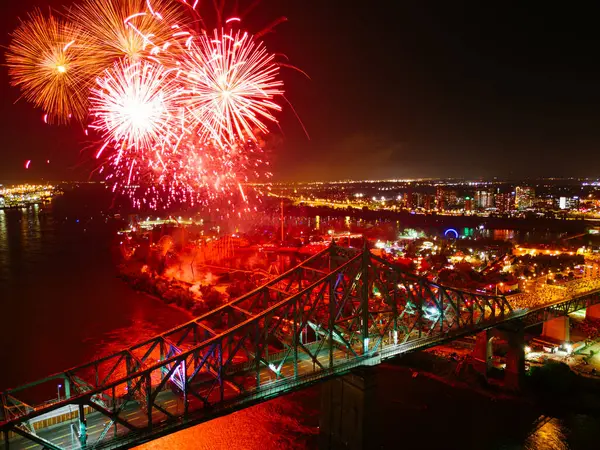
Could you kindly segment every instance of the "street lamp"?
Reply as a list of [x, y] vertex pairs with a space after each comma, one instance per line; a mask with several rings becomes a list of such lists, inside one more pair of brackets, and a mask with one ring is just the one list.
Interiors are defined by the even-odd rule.
[[60, 401], [60, 389], [62, 386], [62, 384], [58, 384], [57, 387], [57, 391], [58, 401]]

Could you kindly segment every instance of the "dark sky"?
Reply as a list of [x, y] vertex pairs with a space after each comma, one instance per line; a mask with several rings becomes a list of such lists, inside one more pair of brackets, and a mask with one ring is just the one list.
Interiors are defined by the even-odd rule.
[[[414, 1], [264, 0], [245, 21], [249, 28], [258, 29], [282, 14], [289, 19], [265, 38], [270, 49], [285, 53], [293, 64], [309, 73], [311, 81], [291, 70], [283, 71], [288, 100], [292, 103], [311, 137], [307, 138], [289, 107], [281, 116], [282, 139], [271, 156], [275, 180], [315, 180], [435, 177], [452, 176], [469, 177], [600, 176], [600, 62], [600, 30], [595, 9], [574, 2], [438, 2]], [[55, 179], [82, 179], [87, 177], [89, 152], [83, 152], [84, 142], [80, 127], [50, 127], [42, 123], [42, 112], [21, 101], [15, 104], [19, 91], [9, 86], [6, 68], [0, 68], [0, 134], [0, 180], [40, 177]], [[23, 0], [0, 2], [0, 45], [7, 45], [9, 33], [33, 5], [58, 7], [68, 0]], [[32, 159], [32, 169], [25, 171], [23, 162]]]

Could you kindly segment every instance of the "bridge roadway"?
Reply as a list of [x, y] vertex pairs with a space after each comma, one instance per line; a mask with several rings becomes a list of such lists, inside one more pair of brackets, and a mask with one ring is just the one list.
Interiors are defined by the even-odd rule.
[[[551, 294], [524, 294], [508, 297], [486, 295], [443, 286], [405, 272], [366, 250], [353, 252], [333, 245], [257, 289], [194, 320], [121, 352], [27, 385], [0, 393], [0, 429], [4, 435], [3, 449], [26, 449], [122, 448], [129, 447], [344, 373], [355, 367], [375, 364], [400, 354], [423, 349], [514, 320], [524, 321], [526, 326], [600, 302], [600, 280], [579, 280], [554, 288]], [[55, 403], [31, 406], [17, 399], [30, 389], [45, 383], [56, 385], [58, 379], [68, 386], [67, 398]], [[69, 406], [79, 410], [79, 417], [50, 427], [34, 430], [31, 424], [35, 418], [60, 411]], [[85, 413], [83, 407], [93, 408], [93, 412]]]
[[[37, 435], [52, 442], [62, 449], [77, 449], [81, 448], [76, 432], [79, 425], [76, 419], [37, 431]], [[86, 415], [88, 423], [88, 441], [92, 448], [102, 433], [108, 422], [107, 418], [103, 414], [93, 412]], [[183, 412], [183, 401], [181, 396], [171, 391], [164, 391], [158, 394], [158, 401], [170, 412], [174, 414]], [[124, 408], [123, 415], [131, 424], [142, 426], [147, 419], [147, 413], [136, 402]], [[25, 438], [20, 437], [10, 443], [10, 449], [24, 450], [43, 449], [42, 445], [36, 444]], [[311, 360], [306, 359], [299, 362], [299, 371], [304, 375], [314, 373], [316, 364]], [[271, 370], [263, 369], [263, 374], [265, 381], [263, 386], [267, 387], [278, 380]], [[293, 377], [294, 369], [289, 365], [282, 368], [280, 372], [280, 377]], [[326, 364], [329, 357], [328, 351], [322, 351], [318, 358], [322, 364]], [[337, 350], [335, 354], [336, 359], [342, 360], [346, 359], [343, 351]], [[231, 396], [236, 393], [231, 390], [225, 396]], [[0, 448], [4, 448], [3, 442]]]
[[[39, 430], [36, 435], [53, 443], [63, 449], [77, 449], [81, 448], [77, 434], [79, 424], [77, 418], [72, 420]], [[86, 415], [88, 436], [88, 442], [93, 447], [102, 433], [109, 421], [105, 415], [93, 412]], [[158, 394], [158, 401], [168, 411], [176, 415], [183, 412], [183, 401], [181, 396], [171, 391], [163, 391]], [[124, 408], [122, 416], [134, 425], [143, 426], [147, 418], [147, 414], [136, 402]], [[43, 449], [42, 445], [34, 443], [22, 436], [10, 442], [10, 449], [24, 450]], [[303, 373], [310, 373], [314, 365], [312, 361], [304, 360], [298, 364], [300, 369]], [[277, 380], [271, 371], [264, 370], [265, 386]], [[284, 367], [281, 372], [282, 377], [293, 377], [293, 367]], [[319, 355], [319, 360], [324, 364], [329, 355]], [[235, 393], [230, 391], [225, 394], [230, 396]], [[0, 448], [4, 448], [4, 444], [0, 443]], [[343, 358], [342, 352], [337, 356]]]
[[[386, 359], [417, 349], [421, 350], [439, 344], [438, 339], [424, 338], [419, 340], [397, 345], [388, 346], [379, 353], [363, 360], [359, 363], [349, 358], [347, 352], [340, 350], [334, 351], [334, 357], [337, 362], [336, 366], [341, 369], [349, 369], [362, 365], [375, 365]], [[71, 450], [82, 448], [77, 437], [78, 420], [74, 419], [37, 431], [37, 436], [55, 445], [57, 449]], [[131, 442], [119, 431], [118, 435], [119, 441], [116, 446], [102, 444], [99, 439], [109, 422], [105, 416], [99, 413], [93, 412], [86, 415], [87, 422], [88, 448], [117, 448], [130, 446]], [[281, 377], [290, 378], [294, 376], [294, 369], [290, 364], [282, 368], [278, 378], [270, 369], [263, 369], [264, 382], [261, 386], [265, 391], [287, 392], [281, 388], [282, 381]], [[320, 379], [328, 378], [334, 373], [320, 373], [317, 366], [312, 360], [304, 359], [298, 363], [300, 379], [307, 378], [306, 386]], [[182, 396], [171, 391], [164, 391], [158, 394], [158, 400], [169, 412], [176, 414], [184, 412]], [[132, 403], [124, 408], [122, 415], [131, 424], [143, 426], [147, 419], [146, 410], [137, 403]], [[20, 450], [44, 449], [43, 445], [37, 444], [26, 438], [20, 436], [15, 439], [11, 439], [9, 448]], [[330, 352], [326, 349], [321, 351], [317, 358], [320, 363], [324, 365], [328, 364]], [[225, 396], [233, 396], [237, 393], [230, 389]], [[243, 409], [245, 402], [241, 402], [240, 407], [233, 410]], [[254, 404], [253, 399], [249, 399], [248, 406]], [[0, 443], [0, 449], [6, 448], [4, 443]], [[214, 418], [222, 415], [218, 411]], [[225, 415], [230, 410], [224, 410]]]

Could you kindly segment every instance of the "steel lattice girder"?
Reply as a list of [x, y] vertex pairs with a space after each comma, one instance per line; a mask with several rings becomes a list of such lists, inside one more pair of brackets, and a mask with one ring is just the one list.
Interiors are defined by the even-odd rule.
[[[54, 379], [65, 380], [71, 389], [72, 397], [89, 395], [96, 401], [108, 395], [101, 387], [111, 387], [116, 380], [128, 379], [128, 386], [139, 386], [133, 382], [134, 375], [145, 368], [147, 363], [160, 350], [159, 361], [172, 359], [172, 354], [164, 351], [165, 346], [176, 348], [181, 345], [195, 347], [220, 333], [205, 324], [225, 318], [230, 328], [237, 322], [246, 321], [248, 317], [236, 317], [235, 313], [243, 309], [236, 305], [249, 304], [252, 309], [259, 310], [279, 299], [283, 293], [297, 291], [320, 273], [324, 273], [331, 264], [331, 258], [337, 256], [338, 247], [331, 247], [324, 250], [302, 262], [299, 266], [272, 280], [265, 285], [192, 321], [175, 328], [147, 341], [135, 345], [128, 349], [38, 381], [7, 391], [4, 396], [1, 409], [3, 422], [16, 420], [25, 415], [41, 415], [43, 410], [30, 408], [15, 414], [10, 414], [19, 400], [11, 401], [11, 393], [19, 392]], [[273, 295], [270, 291], [275, 289], [279, 291]], [[66, 402], [56, 402], [60, 405]], [[43, 411], [48, 411], [47, 406]], [[170, 342], [173, 338], [176, 342]]]
[[[300, 386], [368, 361], [426, 347], [511, 320], [520, 320], [524, 315], [514, 312], [504, 297], [487, 296], [443, 286], [404, 271], [364, 249], [361, 253], [332, 246], [263, 286], [198, 318], [130, 348], [46, 379], [67, 379], [71, 387], [71, 398], [40, 407], [22, 406], [13, 394], [37, 383], [1, 393], [3, 418], [0, 428], [28, 433], [21, 428], [29, 419], [69, 404], [88, 405], [110, 420], [97, 440], [109, 443], [108, 430], [115, 425], [115, 439], [121, 439], [127, 429], [132, 443], [139, 436], [147, 436], [167, 424], [183, 424], [213, 417], [216, 411]], [[161, 397], [167, 386], [177, 390], [183, 409], [175, 412], [167, 408]], [[146, 415], [146, 425], [133, 425], [122, 413], [132, 407]], [[119, 437], [115, 423], [122, 427]], [[583, 303], [573, 301], [573, 309]]]
[[566, 316], [577, 311], [600, 303], [600, 291], [595, 291], [589, 293], [583, 294], [565, 301], [558, 302], [540, 307], [533, 310], [522, 313], [522, 320], [525, 326], [528, 327], [536, 325], [560, 316]]

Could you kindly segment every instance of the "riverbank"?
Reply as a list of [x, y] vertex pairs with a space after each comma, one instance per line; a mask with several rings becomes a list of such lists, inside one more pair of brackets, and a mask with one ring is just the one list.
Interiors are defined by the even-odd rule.
[[226, 272], [209, 277], [214, 282], [199, 282], [191, 283], [175, 278], [153, 274], [143, 265], [129, 262], [119, 265], [118, 270], [118, 276], [134, 290], [148, 294], [159, 299], [167, 305], [173, 305], [186, 310], [197, 316], [201, 315], [220, 306], [224, 303], [236, 298], [257, 287], [256, 281], [252, 280], [251, 273], [239, 271]]
[[[211, 298], [203, 298], [201, 292], [193, 290], [193, 285], [180, 281], [131, 270], [128, 266], [121, 266], [119, 269], [119, 277], [133, 289], [137, 291], [145, 293], [160, 300], [167, 305], [171, 305], [176, 306], [190, 312], [195, 315], [200, 315], [209, 310], [212, 305]], [[215, 298], [214, 302], [219, 304], [226, 299], [217, 294]]]

